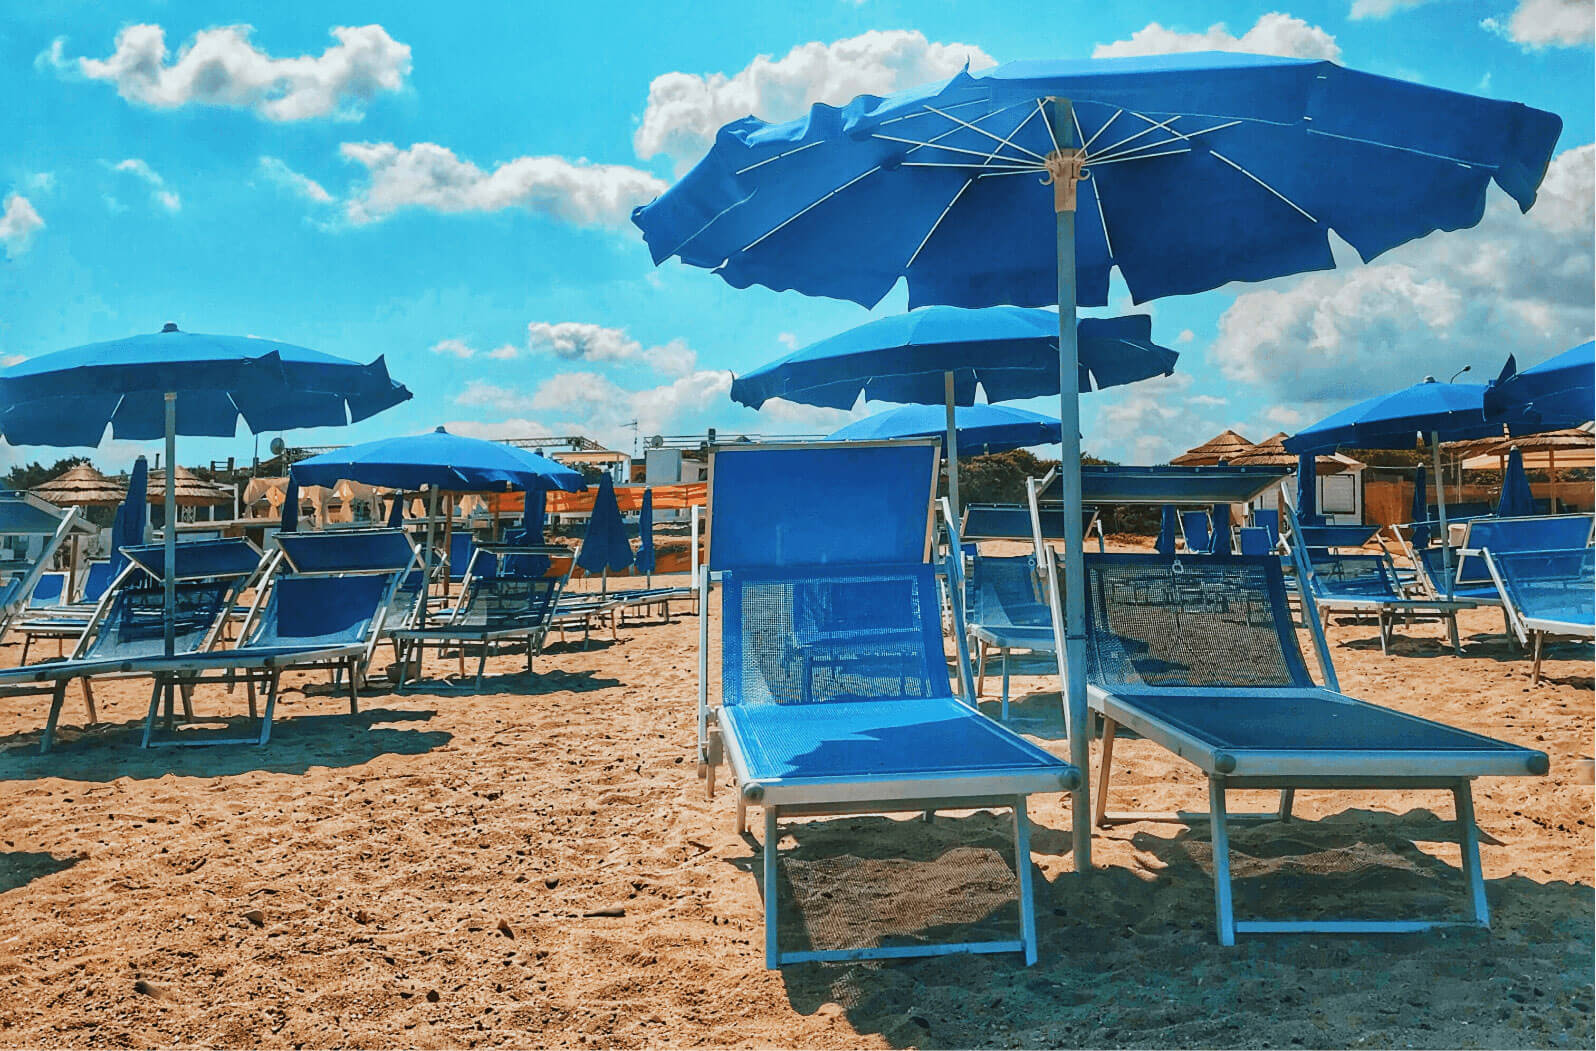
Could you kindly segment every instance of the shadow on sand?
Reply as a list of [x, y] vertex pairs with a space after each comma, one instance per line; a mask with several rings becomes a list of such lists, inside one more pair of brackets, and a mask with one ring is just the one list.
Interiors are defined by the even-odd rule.
[[36, 879], [66, 870], [76, 864], [79, 858], [75, 856], [57, 857], [46, 852], [0, 852], [0, 894], [23, 887]]
[[583, 693], [623, 686], [619, 679], [596, 676], [592, 671], [584, 670], [575, 672], [553, 669], [536, 671], [530, 675], [523, 670], [511, 673], [485, 675], [479, 688], [476, 683], [473, 664], [469, 663], [466, 676], [446, 679], [430, 678], [406, 682], [405, 695], [447, 697], [501, 695], [536, 696], [563, 692]]

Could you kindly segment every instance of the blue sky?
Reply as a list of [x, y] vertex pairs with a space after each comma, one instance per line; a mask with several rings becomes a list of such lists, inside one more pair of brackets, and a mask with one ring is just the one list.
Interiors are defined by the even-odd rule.
[[[964, 63], [1217, 46], [1329, 57], [1360, 69], [1528, 103], [1561, 114], [1566, 126], [1541, 202], [1525, 217], [1494, 200], [1479, 230], [1427, 238], [1365, 266], [1152, 304], [1155, 336], [1183, 353], [1177, 378], [1090, 396], [1084, 414], [1087, 450], [1127, 461], [1157, 461], [1230, 425], [1256, 440], [1309, 422], [1356, 398], [1470, 364], [1483, 380], [1510, 351], [1532, 363], [1591, 336], [1593, 84], [1590, 0], [1331, 0], [1284, 3], [1062, 3], [1041, 23], [1034, 3], [991, 0], [934, 3], [851, 2], [594, 5], [121, 2], [113, 19], [99, 4], [44, 1], [0, 14], [0, 361], [178, 323], [185, 330], [258, 334], [365, 360], [382, 354], [415, 399], [355, 428], [288, 434], [290, 442], [332, 444], [445, 424], [490, 436], [583, 431], [630, 451], [633, 435], [725, 429], [823, 432], [847, 416], [785, 405], [755, 414], [726, 397], [729, 370], [743, 371], [872, 316], [855, 305], [727, 286], [710, 274], [671, 263], [655, 270], [626, 213], [670, 181], [719, 124], [749, 112], [784, 120], [806, 101], [911, 86]], [[226, 441], [185, 440], [184, 461], [251, 455], [250, 435]], [[138, 448], [109, 442], [97, 462], [122, 468]], [[0, 447], [0, 462], [53, 453]], [[903, 309], [901, 289], [876, 311]]]

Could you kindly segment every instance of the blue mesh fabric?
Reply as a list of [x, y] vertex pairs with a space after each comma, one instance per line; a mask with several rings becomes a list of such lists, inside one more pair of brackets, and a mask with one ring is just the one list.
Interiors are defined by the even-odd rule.
[[559, 581], [553, 578], [500, 575], [493, 577], [474, 577], [458, 616], [449, 622], [449, 627], [486, 631], [532, 629], [542, 626], [549, 617]]
[[[1582, 548], [1591, 542], [1592, 517], [1588, 515], [1562, 515], [1529, 518], [1481, 519], [1470, 524], [1464, 546], [1470, 550], [1487, 549], [1497, 555], [1512, 552], [1555, 551]], [[1478, 555], [1465, 555], [1457, 565], [1460, 580], [1467, 582], [1490, 581], [1488, 570]]]
[[[960, 534], [965, 540], [1003, 539], [1032, 540], [1033, 534], [1029, 508], [1018, 504], [977, 504], [966, 507]], [[1063, 504], [1047, 503], [1038, 507], [1044, 539], [1058, 541], [1064, 538]], [[1083, 523], [1089, 523], [1095, 510], [1086, 507], [1083, 511]]]
[[[87, 660], [159, 656], [164, 654], [164, 592], [159, 580], [126, 584], [118, 590], [84, 656]], [[175, 654], [191, 653], [199, 649], [212, 627], [231, 607], [239, 581], [234, 577], [220, 580], [178, 581], [175, 591]]]
[[1089, 678], [1101, 686], [1304, 687], [1312, 685], [1291, 625], [1279, 560], [1273, 557], [1189, 558], [1116, 554], [1085, 556], [1088, 595], [1087, 642]]
[[[1461, 583], [1456, 582], [1459, 556], [1458, 549], [1452, 548], [1451, 553], [1451, 568], [1453, 583], [1450, 592], [1454, 598], [1463, 598], [1494, 601], [1499, 597], [1494, 584], [1487, 575], [1484, 579], [1476, 579]], [[1444, 562], [1442, 549], [1438, 547], [1418, 549], [1418, 554], [1432, 589], [1438, 594], [1444, 595], [1448, 593], [1448, 575]], [[1483, 561], [1476, 559], [1470, 568], [1486, 574]]]
[[982, 556], [976, 561], [971, 580], [973, 595], [969, 616], [971, 623], [995, 629], [1018, 627], [1032, 628], [1043, 627], [1051, 628], [1051, 613], [1038, 588], [1034, 556]]
[[1240, 553], [1244, 555], [1268, 555], [1274, 550], [1274, 544], [1267, 529], [1261, 526], [1242, 527], [1240, 531]]
[[1525, 617], [1590, 627], [1596, 625], [1596, 550], [1585, 547], [1550, 551], [1490, 553], [1513, 606]]
[[244, 646], [249, 649], [269, 647], [333, 647], [364, 642], [392, 578], [386, 574], [340, 576], [280, 574], [276, 577], [257, 626]]
[[[174, 576], [179, 579], [242, 577], [252, 574], [260, 563], [260, 554], [249, 541], [241, 538], [181, 541], [175, 547]], [[125, 547], [122, 553], [156, 579], [162, 579], [165, 569], [165, 551], [162, 543]]]
[[49, 572], [39, 575], [29, 602], [30, 607], [46, 607], [63, 603], [68, 574], [61, 572]]
[[1308, 548], [1315, 594], [1328, 598], [1398, 599], [1402, 597], [1393, 573], [1384, 555], [1372, 554], [1334, 554], [1318, 549]]
[[114, 579], [115, 571], [112, 563], [108, 561], [98, 561], [90, 564], [87, 569], [82, 592], [82, 601], [86, 603], [98, 602]]
[[61, 523], [60, 516], [38, 507], [17, 496], [0, 496], [0, 535], [54, 535]]
[[456, 582], [463, 580], [472, 556], [474, 537], [470, 532], [456, 532], [451, 535], [448, 552], [450, 580]]
[[806, 570], [802, 575], [770, 571], [743, 571], [725, 576], [723, 598], [723, 703], [730, 706], [745, 704], [814, 704], [951, 696], [942, 642], [939, 600], [934, 571], [929, 565], [885, 566], [868, 571]]
[[398, 571], [409, 565], [413, 557], [413, 548], [401, 529], [362, 529], [278, 534], [277, 541], [294, 570], [299, 573], [366, 572]]
[[1303, 525], [1299, 528], [1298, 535], [1299, 542], [1306, 547], [1315, 549], [1336, 548], [1358, 548], [1370, 541], [1378, 530], [1378, 526], [1349, 525], [1314, 526]]
[[1187, 511], [1180, 514], [1181, 525], [1187, 551], [1207, 553], [1212, 550], [1213, 540], [1210, 531], [1209, 517], [1207, 511]]

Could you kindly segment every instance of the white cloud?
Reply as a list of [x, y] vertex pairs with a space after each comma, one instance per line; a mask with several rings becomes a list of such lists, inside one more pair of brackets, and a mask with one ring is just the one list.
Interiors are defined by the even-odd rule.
[[484, 412], [522, 419], [552, 420], [550, 433], [578, 433], [590, 435], [616, 448], [630, 448], [634, 424], [638, 434], [673, 433], [685, 425], [685, 417], [725, 403], [731, 384], [730, 372], [698, 369], [667, 384], [643, 389], [628, 389], [593, 371], [574, 371], [554, 375], [530, 391], [501, 386], [482, 380], [472, 380], [455, 400], [457, 404]]
[[56, 183], [54, 172], [44, 171], [30, 174], [25, 182], [29, 189], [42, 194], [48, 194], [54, 190]]
[[545, 437], [558, 433], [540, 422], [521, 417], [489, 422], [474, 420], [458, 420], [443, 424], [448, 433], [491, 440], [510, 438]]
[[1288, 406], [1274, 405], [1265, 410], [1264, 419], [1271, 423], [1288, 430], [1295, 430], [1307, 421], [1304, 413], [1297, 409]]
[[464, 341], [457, 338], [447, 338], [439, 341], [429, 348], [432, 353], [451, 356], [461, 359], [468, 359], [474, 357], [477, 350]]
[[771, 398], [763, 403], [758, 411], [761, 418], [773, 425], [776, 432], [810, 433], [828, 434], [853, 421], [869, 414], [865, 411], [855, 411], [807, 405], [778, 398]]
[[182, 206], [178, 193], [167, 188], [164, 178], [145, 161], [138, 158], [127, 158], [111, 166], [114, 171], [130, 175], [146, 184], [150, 189], [150, 198], [153, 203], [169, 212], [178, 212]]
[[1210, 395], [1193, 395], [1188, 400], [1189, 404], [1205, 407], [1221, 407], [1229, 404], [1229, 399], [1222, 396]]
[[1434, 375], [1444, 379], [1467, 363], [1478, 373], [1494, 373], [1510, 349], [1556, 351], [1590, 338], [1596, 321], [1590, 293], [1596, 277], [1592, 232], [1596, 232], [1596, 145], [1568, 150], [1553, 159], [1535, 207], [1524, 217], [1504, 194], [1492, 193], [1483, 222], [1473, 230], [1435, 234], [1390, 252], [1376, 263], [1284, 280], [1239, 295], [1221, 318], [1211, 358], [1228, 380], [1258, 385], [1269, 398], [1293, 404], [1340, 405]]
[[262, 155], [259, 159], [259, 169], [264, 177], [294, 194], [317, 204], [328, 204], [333, 202], [334, 198], [323, 186], [316, 181], [294, 170], [278, 157]]
[[788, 332], [781, 332], [776, 337], [778, 342], [789, 349], [796, 349], [798, 345], [798, 340], [794, 333]]
[[1386, 18], [1398, 12], [1417, 7], [1429, 2], [1431, 0], [1354, 0], [1351, 6], [1349, 17], [1353, 20]]
[[1340, 61], [1341, 50], [1332, 34], [1301, 19], [1279, 12], [1263, 14], [1240, 38], [1231, 34], [1224, 23], [1215, 23], [1202, 33], [1181, 33], [1154, 22], [1133, 33], [1129, 39], [1095, 46], [1093, 53], [1094, 58], [1205, 51], [1244, 52], [1279, 56]]
[[527, 329], [528, 345], [533, 352], [548, 354], [563, 360], [590, 363], [622, 363], [641, 362], [665, 375], [679, 377], [692, 373], [696, 366], [696, 353], [680, 338], [659, 346], [645, 347], [621, 329], [583, 322], [530, 322]]
[[27, 251], [31, 244], [32, 235], [46, 225], [28, 198], [13, 192], [5, 198], [3, 211], [0, 211], [0, 244], [9, 258]]
[[498, 360], [510, 360], [519, 356], [520, 352], [518, 348], [510, 344], [504, 344], [487, 352], [487, 357]]
[[782, 121], [802, 115], [816, 101], [840, 106], [863, 92], [880, 95], [951, 76], [967, 64], [974, 70], [995, 64], [991, 56], [975, 45], [931, 42], [916, 30], [873, 31], [831, 43], [811, 42], [797, 46], [779, 59], [760, 54], [745, 68], [733, 74], [669, 72], [651, 81], [646, 109], [634, 136], [634, 147], [641, 158], [669, 155], [682, 170], [708, 149], [717, 130], [726, 123], [751, 114], [768, 121]]
[[117, 35], [114, 52], [105, 59], [65, 59], [63, 39], [57, 39], [36, 64], [110, 83], [125, 100], [167, 110], [191, 104], [248, 109], [271, 121], [291, 121], [330, 116], [359, 119], [364, 105], [380, 93], [399, 91], [411, 69], [410, 46], [395, 41], [380, 25], [334, 27], [330, 32], [338, 41], [318, 56], [273, 57], [250, 43], [251, 27], [242, 24], [199, 31], [169, 64], [164, 30], [158, 25], [140, 24], [124, 27]]
[[1192, 343], [1195, 339], [1195, 333], [1190, 329], [1183, 329], [1176, 338], [1175, 343], [1182, 345]]
[[28, 360], [28, 356], [23, 354], [8, 354], [4, 355], [0, 355], [0, 367], [4, 367], [8, 368]]
[[1520, 0], [1505, 25], [1494, 17], [1481, 20], [1482, 28], [1502, 36], [1530, 50], [1538, 50], [1553, 46], [1572, 47], [1590, 44], [1596, 34], [1596, 9], [1590, 0]]
[[341, 144], [342, 156], [365, 167], [369, 180], [346, 204], [347, 219], [356, 224], [375, 222], [405, 208], [417, 207], [445, 213], [488, 212], [518, 207], [546, 217], [583, 226], [625, 226], [632, 209], [655, 198], [667, 185], [649, 173], [623, 165], [602, 165], [555, 156], [521, 156], [485, 171], [439, 144], [424, 142], [402, 149], [391, 143], [350, 143]]

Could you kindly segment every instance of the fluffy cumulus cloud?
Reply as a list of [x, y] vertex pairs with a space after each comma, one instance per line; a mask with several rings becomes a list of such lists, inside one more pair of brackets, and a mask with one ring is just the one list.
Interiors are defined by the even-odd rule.
[[317, 204], [330, 204], [335, 199], [320, 183], [294, 170], [278, 157], [262, 155], [259, 159], [259, 170], [267, 180], [297, 196]]
[[127, 158], [111, 166], [114, 171], [130, 176], [145, 184], [149, 189], [151, 202], [164, 210], [175, 213], [181, 209], [181, 200], [179, 194], [168, 188], [164, 178], [145, 161], [138, 158]]
[[1529, 49], [1539, 50], [1551, 46], [1572, 47], [1591, 44], [1596, 33], [1596, 9], [1590, 0], [1520, 0], [1505, 24], [1492, 16], [1482, 20], [1482, 27], [1505, 37]]
[[448, 147], [424, 141], [403, 149], [391, 143], [342, 143], [343, 157], [363, 167], [368, 181], [351, 195], [346, 205], [347, 218], [354, 224], [371, 223], [406, 208], [421, 208], [444, 213], [487, 212], [518, 208], [575, 225], [620, 227], [626, 223], [633, 208], [655, 198], [667, 184], [648, 173], [627, 166], [596, 164], [554, 156], [518, 157], [487, 170], [456, 156]]
[[1270, 12], [1261, 16], [1253, 26], [1238, 37], [1232, 34], [1224, 23], [1216, 23], [1203, 32], [1182, 33], [1154, 22], [1133, 33], [1129, 39], [1096, 45], [1092, 57], [1113, 57], [1203, 51], [1245, 52], [1280, 56], [1339, 61], [1341, 50], [1333, 35], [1321, 28], [1284, 13]]
[[124, 100], [167, 110], [193, 104], [247, 109], [272, 121], [292, 121], [331, 116], [357, 119], [368, 102], [381, 93], [399, 91], [411, 69], [411, 47], [393, 39], [381, 25], [335, 27], [330, 32], [337, 42], [317, 56], [275, 57], [256, 47], [251, 40], [252, 27], [241, 25], [200, 30], [170, 61], [163, 27], [139, 23], [125, 27], [117, 35], [113, 53], [104, 59], [64, 57], [64, 41], [58, 38], [40, 60], [61, 71], [112, 84]]
[[840, 105], [865, 92], [880, 95], [952, 75], [968, 64], [973, 70], [995, 64], [990, 55], [972, 44], [930, 42], [920, 32], [903, 30], [873, 31], [830, 43], [813, 42], [799, 45], [779, 59], [761, 54], [739, 72], [701, 75], [682, 72], [665, 73], [652, 81], [644, 114], [633, 141], [640, 158], [667, 155], [683, 168], [708, 149], [717, 130], [726, 123], [751, 114], [772, 122], [801, 116], [814, 101]]
[[529, 348], [532, 352], [547, 354], [566, 361], [600, 364], [640, 362], [667, 376], [680, 377], [693, 372], [696, 366], [696, 353], [680, 338], [662, 345], [645, 347], [622, 329], [582, 322], [531, 322], [527, 330]]
[[1494, 373], [1511, 348], [1528, 363], [1590, 338], [1596, 321], [1590, 293], [1596, 274], [1593, 252], [1596, 145], [1567, 150], [1553, 160], [1535, 206], [1523, 216], [1505, 195], [1493, 192], [1484, 220], [1473, 230], [1433, 235], [1395, 250], [1366, 266], [1349, 259], [1343, 269], [1286, 280], [1241, 294], [1221, 318], [1211, 357], [1227, 379], [1257, 386], [1271, 401], [1329, 409], [1432, 374], [1443, 379], [1467, 364], [1480, 374]]
[[[655, 387], [632, 390], [597, 372], [581, 370], [556, 374], [529, 391], [478, 380], [471, 381], [456, 399], [458, 405], [471, 409], [478, 416], [489, 414], [520, 421], [538, 420], [543, 433], [582, 433], [616, 447], [630, 448], [635, 423], [636, 434], [675, 433], [687, 425], [687, 417], [724, 404], [730, 388], [731, 374], [722, 371], [697, 370]], [[504, 424], [479, 424], [483, 427], [500, 427]]]
[[1352, 20], [1371, 19], [1382, 19], [1404, 10], [1420, 6], [1431, 0], [1354, 0], [1351, 6], [1349, 15]]
[[11, 193], [4, 200], [3, 211], [0, 211], [0, 246], [7, 257], [15, 257], [28, 250], [34, 233], [46, 225], [28, 198], [16, 193]]

